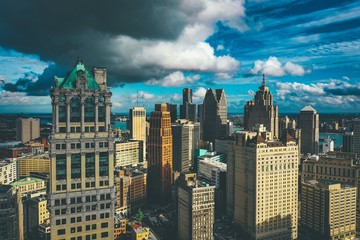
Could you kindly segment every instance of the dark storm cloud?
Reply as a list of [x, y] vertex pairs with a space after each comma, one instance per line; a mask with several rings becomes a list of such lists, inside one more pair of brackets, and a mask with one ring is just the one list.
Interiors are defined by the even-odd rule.
[[[2, 1], [0, 9], [0, 46], [29, 54], [38, 54], [42, 60], [55, 62], [56, 65], [65, 66], [69, 71], [75, 63], [75, 59], [79, 56], [83, 59], [88, 68], [95, 66], [106, 66], [110, 73], [110, 82], [114, 85], [126, 82], [144, 81], [149, 76], [159, 75], [159, 70], [153, 68], [135, 71], [128, 68], [114, 50], [117, 42], [112, 41], [119, 36], [127, 36], [135, 39], [150, 40], [169, 40], [176, 39], [186, 24], [186, 15], [180, 9], [178, 0], [111, 0], [103, 1], [87, 0], [65, 1], [27, 0], [14, 0], [12, 1]], [[17, 82], [20, 86], [29, 86], [24, 79]], [[42, 82], [44, 88], [49, 87], [48, 83]], [[8, 85], [9, 90], [15, 87]], [[56, 69], [53, 65], [52, 70]]]
[[[26, 92], [30, 96], [45, 96], [49, 95], [49, 90], [54, 84], [54, 76], [64, 76], [66, 72], [62, 69], [55, 65], [49, 65], [42, 74], [38, 76], [34, 72], [30, 72], [26, 73], [23, 77], [19, 79], [14, 83], [5, 83], [2, 87], [4, 90], [12, 92]], [[35, 81], [34, 80], [37, 76], [39, 78]]]
[[335, 95], [344, 96], [352, 95], [353, 96], [360, 96], [360, 85], [357, 86], [355, 85], [351, 86], [347, 86], [349, 87], [341, 86], [337, 88], [324, 88], [324, 91], [331, 94]]

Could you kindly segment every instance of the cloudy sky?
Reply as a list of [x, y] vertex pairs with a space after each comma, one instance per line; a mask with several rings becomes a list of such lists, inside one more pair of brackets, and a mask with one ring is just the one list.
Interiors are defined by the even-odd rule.
[[267, 0], [151, 0], [109, 0], [102, 3], [94, 0], [61, 1], [51, 2], [43, 0], [18, 0], [14, 1], [2, 1], [0, 11], [0, 112], [51, 112], [49, 92], [55, 75], [61, 77], [71, 70], [77, 58], [81, 58], [89, 70], [94, 66], [105, 66], [108, 70], [108, 79], [113, 95], [113, 112], [125, 112], [138, 103], [152, 112], [155, 103], [167, 102], [178, 103], [182, 102], [181, 89], [187, 87], [193, 88], [195, 102], [202, 103], [206, 88], [224, 88], [228, 102], [228, 112], [242, 113], [245, 102], [251, 98], [261, 82], [262, 74], [267, 76], [267, 84], [272, 92], [275, 104], [279, 106], [280, 113], [297, 112], [305, 105], [311, 104], [321, 113], [346, 112], [360, 112], [360, 2], [356, 0], [279, 0], [275, 1]]

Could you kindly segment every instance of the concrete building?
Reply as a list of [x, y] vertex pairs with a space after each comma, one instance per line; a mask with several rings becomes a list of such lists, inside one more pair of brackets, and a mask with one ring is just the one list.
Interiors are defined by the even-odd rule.
[[334, 141], [328, 137], [329, 138], [325, 139], [322, 145], [322, 152], [325, 153], [334, 151]]
[[5, 160], [1, 160], [0, 163], [0, 185], [6, 185], [11, 183], [17, 180], [18, 176], [17, 165], [16, 160], [7, 159]]
[[115, 197], [114, 182], [114, 138], [110, 123], [111, 93], [107, 87], [106, 78], [107, 73], [105, 68], [94, 68], [92, 72], [88, 71], [82, 61], [77, 61], [73, 70], [64, 78], [55, 77], [55, 86], [51, 91], [53, 122], [54, 127], [49, 137], [50, 149], [50, 187], [48, 197], [51, 225], [51, 239], [70, 239], [74, 238], [81, 239], [113, 239], [114, 233], [114, 201]]
[[207, 183], [211, 183], [212, 181], [212, 170], [215, 169], [219, 169], [222, 171], [226, 171], [227, 167], [227, 165], [228, 164], [217, 161], [209, 159], [201, 159], [203, 160], [199, 160], [198, 173], [198, 178], [203, 180], [207, 182]]
[[18, 194], [25, 195], [28, 193], [29, 193], [42, 190], [46, 190], [46, 181], [43, 179], [32, 177], [27, 177], [11, 183], [10, 185], [20, 193]]
[[[302, 162], [302, 171], [301, 176], [303, 182], [307, 179], [311, 179], [321, 181], [336, 181], [346, 183], [353, 185], [357, 188], [357, 196], [360, 196], [360, 161], [359, 157], [351, 153], [347, 153], [333, 152], [325, 155], [313, 156], [309, 157]], [[360, 231], [360, 199], [357, 197], [357, 230]]]
[[38, 239], [40, 238], [38, 229], [40, 224], [46, 223], [46, 220], [49, 219], [49, 212], [47, 208], [47, 201], [46, 196], [42, 195], [41, 196], [35, 197], [28, 199], [23, 202], [24, 218], [24, 233], [25, 239]]
[[201, 124], [203, 125], [202, 130], [202, 140], [209, 141], [214, 143], [216, 139], [227, 136], [227, 103], [224, 89], [208, 89], [205, 96], [203, 103], [202, 109], [203, 113], [202, 120]]
[[354, 119], [352, 123], [353, 125], [353, 152], [356, 153], [360, 154], [360, 119]]
[[271, 132], [274, 138], [279, 138], [279, 132], [278, 128], [279, 124], [278, 119], [278, 106], [273, 106], [273, 98], [271, 93], [269, 89], [266, 85], [264, 74], [262, 84], [258, 89], [255, 95], [255, 99], [248, 101], [244, 107], [244, 129], [249, 131], [253, 131], [259, 124], [263, 124], [269, 132]]
[[180, 105], [180, 118], [182, 119], [186, 119], [193, 122], [197, 122], [196, 110], [197, 106], [192, 101], [192, 89], [190, 88], [184, 88], [183, 91], [183, 103], [184, 104]]
[[115, 204], [116, 212], [126, 216], [137, 212], [139, 208], [143, 208], [146, 206], [147, 194], [147, 175], [146, 170], [140, 166], [135, 167], [130, 167], [118, 169], [115, 170], [115, 185], [116, 193]]
[[150, 124], [147, 152], [148, 168], [147, 182], [148, 190], [148, 201], [151, 203], [157, 203], [161, 202], [166, 203], [171, 200], [172, 192], [172, 161], [172, 140], [171, 121], [170, 114], [167, 110], [166, 104], [155, 104], [155, 111], [151, 113], [149, 120]]
[[353, 152], [353, 138], [354, 140], [353, 132], [345, 132], [343, 135], [343, 143], [342, 152]]
[[124, 140], [126, 141], [121, 141], [115, 142], [114, 146], [115, 148], [115, 167], [123, 167], [131, 165], [134, 166], [138, 165], [138, 164], [143, 162], [143, 153], [144, 151], [143, 146], [143, 142], [139, 140]]
[[310, 106], [306, 106], [300, 111], [299, 120], [299, 127], [301, 130], [301, 153], [304, 154], [310, 153], [311, 154], [318, 154], [319, 150], [319, 115], [318, 115], [316, 110]]
[[296, 143], [290, 136], [283, 142], [268, 138], [272, 135], [262, 131], [257, 132], [241, 132], [237, 133], [235, 143], [233, 146], [234, 156], [227, 160], [234, 161], [232, 165], [235, 171], [232, 181], [234, 184], [234, 220], [236, 225], [240, 227], [242, 236], [246, 236], [246, 239], [298, 239], [298, 167], [299, 163], [298, 148]]
[[331, 240], [340, 239], [351, 239], [355, 240], [356, 236], [356, 187], [351, 186], [327, 180], [328, 181], [317, 182], [315, 179], [307, 182], [302, 182], [301, 213], [301, 224], [300, 233], [301, 239], [327, 239]]
[[181, 119], [177, 121], [177, 123], [172, 125], [173, 147], [173, 171], [181, 172], [184, 171], [189, 171], [192, 166], [194, 162], [194, 149], [197, 149], [200, 138], [200, 123], [194, 123], [184, 119]]
[[129, 110], [129, 125], [128, 129], [130, 130], [130, 137], [133, 139], [139, 140], [143, 142], [143, 160], [145, 161], [146, 157], [147, 131], [146, 113], [146, 109], [143, 107], [133, 107], [133, 108]]
[[0, 235], [1, 239], [12, 240], [24, 240], [23, 229], [23, 211], [21, 199], [21, 194], [14, 188], [10, 185], [0, 185]]
[[137, 226], [133, 226], [132, 229], [132, 235], [131, 240], [148, 240], [150, 235], [150, 228], [148, 227]]
[[178, 240], [200, 239], [213, 240], [214, 238], [213, 233], [215, 201], [215, 186], [210, 186], [201, 182], [196, 179], [196, 173], [181, 173], [179, 178], [178, 197]]
[[16, 140], [21, 141], [21, 143], [25, 143], [29, 141], [40, 137], [40, 119], [36, 118], [20, 118], [16, 120]]
[[23, 177], [30, 176], [31, 173], [50, 173], [50, 158], [48, 153], [44, 153], [46, 154], [27, 155], [27, 156], [17, 158], [18, 172], [19, 177]]

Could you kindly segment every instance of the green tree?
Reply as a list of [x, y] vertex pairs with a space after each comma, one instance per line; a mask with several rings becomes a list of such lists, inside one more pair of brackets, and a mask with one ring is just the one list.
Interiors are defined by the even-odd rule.
[[136, 214], [136, 218], [141, 224], [144, 217], [144, 215], [140, 207], [138, 210], [138, 213]]

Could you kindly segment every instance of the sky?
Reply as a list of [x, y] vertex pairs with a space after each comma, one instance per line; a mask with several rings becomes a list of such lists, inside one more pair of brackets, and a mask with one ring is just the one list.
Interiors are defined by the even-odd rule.
[[63, 77], [73, 68], [78, 58], [82, 59], [89, 70], [96, 66], [107, 68], [109, 85], [113, 94], [112, 101], [112, 111], [116, 113], [125, 112], [137, 105], [145, 106], [148, 111], [153, 111], [155, 103], [168, 102], [182, 104], [182, 88], [193, 88], [193, 102], [202, 103], [207, 88], [225, 88], [229, 113], [243, 113], [244, 104], [252, 98], [262, 80], [262, 74], [266, 75], [266, 83], [274, 97], [274, 104], [279, 106], [279, 113], [295, 113], [310, 104], [321, 113], [343, 113], [360, 111], [360, 0], [279, 0], [275, 1], [267, 0], [151, 0], [109, 0], [101, 3], [95, 0], [59, 1], [54, 2], [41, 0], [20, 0], [16, 1], [2, 1], [0, 11], [0, 113], [51, 113], [49, 90], [54, 83], [54, 76]]

